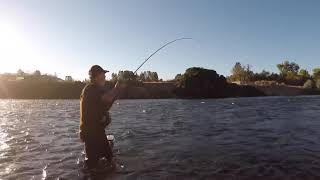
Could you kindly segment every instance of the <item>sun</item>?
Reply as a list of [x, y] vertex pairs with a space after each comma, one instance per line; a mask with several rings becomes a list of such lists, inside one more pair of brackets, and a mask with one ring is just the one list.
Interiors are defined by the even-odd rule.
[[26, 41], [26, 37], [23, 36], [18, 30], [18, 29], [13, 26], [9, 24], [0, 23], [0, 73], [7, 72], [15, 72], [20, 68], [27, 67], [31, 67], [34, 62], [34, 56], [31, 49], [31, 45]]

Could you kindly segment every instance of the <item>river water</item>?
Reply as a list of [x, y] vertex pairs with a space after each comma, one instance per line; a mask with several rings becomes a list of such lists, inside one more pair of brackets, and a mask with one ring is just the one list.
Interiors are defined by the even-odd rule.
[[[272, 97], [201, 100], [120, 100], [111, 108], [112, 123], [106, 132], [115, 136], [116, 170], [100, 175], [99, 179], [320, 179], [320, 96], [304, 97]], [[95, 179], [83, 169], [83, 145], [79, 140], [77, 135], [79, 119], [79, 100], [0, 100], [0, 179]]]

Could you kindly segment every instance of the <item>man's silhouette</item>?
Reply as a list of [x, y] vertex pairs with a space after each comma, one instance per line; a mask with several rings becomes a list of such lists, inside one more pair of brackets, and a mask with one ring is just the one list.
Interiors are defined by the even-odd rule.
[[105, 86], [105, 74], [109, 71], [102, 69], [99, 65], [94, 65], [89, 69], [90, 82], [82, 91], [80, 98], [80, 136], [81, 140], [85, 143], [85, 151], [87, 159], [86, 164], [89, 169], [94, 169], [98, 167], [98, 162], [101, 157], [105, 157], [108, 161], [112, 162], [112, 150], [106, 138], [105, 132], [105, 128], [111, 121], [109, 114], [109, 110], [116, 99], [119, 93], [120, 89], [118, 82], [116, 83], [115, 87], [108, 91], [106, 91]]

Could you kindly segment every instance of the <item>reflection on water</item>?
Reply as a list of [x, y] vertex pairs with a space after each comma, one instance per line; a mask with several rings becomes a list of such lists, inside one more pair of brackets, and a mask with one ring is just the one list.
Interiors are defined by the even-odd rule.
[[[13, 164], [9, 164], [6, 166], [2, 165], [2, 163], [1, 163], [5, 158], [8, 153], [10, 147], [7, 143], [9, 140], [8, 134], [6, 129], [1, 127], [6, 126], [4, 125], [8, 124], [8, 123], [6, 118], [2, 117], [0, 123], [0, 177], [6, 175], [6, 174], [10, 174], [11, 172], [14, 168]], [[0, 102], [0, 105], [1, 109], [5, 108], [8, 106], [7, 103], [8, 102]], [[0, 115], [1, 117], [1, 113]]]
[[[116, 154], [117, 170], [101, 175], [109, 179], [320, 179], [320, 123], [319, 119], [320, 109], [320, 96], [310, 96], [308, 97], [274, 97], [204, 100], [126, 100], [118, 101], [114, 106], [111, 113], [113, 118], [112, 125], [107, 131], [115, 135], [114, 153]], [[79, 120], [79, 100], [0, 100], [0, 179], [85, 179], [90, 176], [83, 168], [84, 153], [83, 144], [79, 141], [77, 133]]]
[[9, 148], [9, 147], [6, 142], [7, 140], [7, 138], [8, 134], [3, 131], [5, 130], [1, 129], [0, 130], [0, 151], [5, 151], [5, 149]]
[[46, 179], [47, 175], [46, 168], [47, 170], [47, 166], [45, 166], [42, 170], [42, 178], [43, 180]]

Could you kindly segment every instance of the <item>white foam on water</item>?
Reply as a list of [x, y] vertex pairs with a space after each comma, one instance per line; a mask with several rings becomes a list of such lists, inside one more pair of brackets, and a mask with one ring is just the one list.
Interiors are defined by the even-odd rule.
[[47, 170], [46, 172], [47, 166], [47, 164], [42, 170], [42, 180], [45, 180], [47, 176]]

